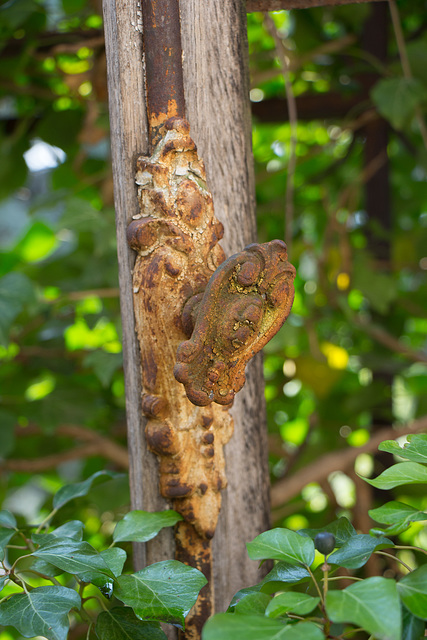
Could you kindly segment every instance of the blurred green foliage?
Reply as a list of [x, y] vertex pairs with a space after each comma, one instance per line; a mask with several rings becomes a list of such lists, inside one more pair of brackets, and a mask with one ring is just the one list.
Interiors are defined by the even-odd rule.
[[[288, 59], [288, 72], [298, 112], [292, 229], [285, 229], [285, 196], [291, 145], [291, 125], [287, 122], [285, 84], [276, 44], [260, 12], [247, 15], [253, 108], [265, 104], [264, 117], [254, 115], [253, 138], [260, 242], [291, 235], [290, 258], [297, 270], [295, 303], [290, 319], [264, 351], [272, 485], [312, 465], [326, 453], [338, 452], [329, 475], [303, 488], [284, 505], [274, 505], [273, 521], [290, 528], [319, 527], [344, 514], [360, 529], [367, 530], [358, 508], [359, 484], [352, 467], [341, 471], [339, 451], [364, 445], [378, 426], [400, 425], [427, 414], [427, 287], [427, 154], [419, 124], [427, 103], [427, 32], [424, 18], [427, 2], [397, 3], [412, 76], [405, 78], [391, 22], [387, 21], [388, 53], [385, 61], [366, 51], [364, 35], [372, 5], [364, 4], [271, 13]], [[0, 500], [25, 520], [48, 513], [52, 495], [64, 482], [77, 481], [106, 467], [119, 469], [118, 461], [94, 454], [89, 432], [125, 447], [125, 415], [111, 167], [110, 162], [105, 58], [100, 7], [95, 0], [10, 0], [0, 7], [0, 418], [0, 455], [4, 459], [0, 481]], [[366, 167], [364, 149], [377, 111], [389, 121], [387, 152], [389, 171], [389, 220], [385, 228], [366, 204], [366, 178], [375, 176], [380, 167]], [[70, 509], [69, 518], [82, 520], [97, 540], [128, 507], [126, 484], [118, 484], [114, 491]], [[421, 489], [395, 489], [392, 498], [424, 511], [427, 500]], [[369, 453], [356, 458], [356, 469], [367, 475], [380, 472], [393, 457], [375, 458]], [[425, 526], [415, 522], [403, 536], [406, 542], [427, 545]], [[340, 116], [315, 115], [331, 94], [330, 109], [349, 103]], [[274, 117], [272, 100], [282, 99], [283, 116]], [[365, 510], [377, 506], [373, 493]]]

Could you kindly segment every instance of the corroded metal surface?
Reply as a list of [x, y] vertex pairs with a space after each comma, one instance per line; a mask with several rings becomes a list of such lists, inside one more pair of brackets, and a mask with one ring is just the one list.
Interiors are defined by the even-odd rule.
[[134, 307], [138, 339], [140, 347], [143, 392], [142, 409], [147, 418], [146, 435], [149, 448], [159, 457], [160, 492], [185, 519], [176, 529], [176, 558], [201, 570], [209, 580], [186, 622], [185, 638], [195, 640], [201, 637], [202, 626], [213, 610], [211, 539], [214, 535], [221, 504], [220, 490], [226, 487], [225, 466], [223, 448], [232, 435], [233, 423], [229, 411], [234, 395], [243, 386], [245, 364], [279, 330], [292, 306], [294, 269], [287, 261], [286, 246], [279, 240], [262, 245], [250, 245], [242, 252], [226, 260], [219, 243], [224, 229], [214, 216], [212, 197], [207, 189], [204, 165], [189, 134], [189, 125], [185, 119], [172, 117], [160, 129], [161, 138], [150, 158], [139, 157], [136, 179], [141, 210], [128, 227], [128, 241], [137, 254], [133, 275]]
[[174, 375], [185, 387], [188, 398], [196, 405], [205, 406], [213, 402], [228, 406], [233, 400], [234, 396], [245, 384], [245, 365], [278, 331], [289, 315], [293, 302], [295, 269], [287, 260], [286, 244], [279, 240], [268, 243], [248, 245], [244, 251], [231, 257], [222, 264], [211, 278], [201, 301], [195, 299], [192, 314], [196, 320], [191, 339], [182, 343], [178, 350]]
[[214, 610], [214, 597], [212, 564], [211, 541], [202, 538], [198, 535], [193, 526], [185, 522], [181, 522], [176, 525], [175, 535], [176, 545], [176, 559], [188, 565], [194, 566], [204, 574], [208, 581], [206, 585], [201, 590], [196, 604], [191, 611], [189, 616], [186, 621], [185, 631], [180, 631], [179, 636], [179, 640], [199, 640], [203, 626]]
[[179, 0], [144, 0], [141, 4], [143, 31], [148, 119], [152, 143], [157, 143], [160, 138], [160, 128], [171, 116], [185, 117], [185, 107], [182, 68], [182, 55], [179, 10]]
[[182, 313], [185, 303], [203, 292], [212, 274], [225, 258], [218, 241], [223, 235], [223, 227], [214, 217], [212, 198], [206, 187], [204, 166], [189, 135], [189, 126], [185, 120], [172, 118], [165, 125], [163, 137], [150, 158], [139, 158], [136, 181], [139, 186], [140, 216], [128, 226], [128, 241], [138, 253], [133, 276], [135, 313], [142, 361], [143, 398], [142, 406], [147, 419], [146, 436], [150, 448], [160, 459], [160, 491], [197, 531], [200, 536], [208, 539], [213, 536], [220, 508], [220, 490], [225, 487], [223, 447], [232, 435], [232, 420], [226, 407], [215, 405], [204, 408], [195, 407], [187, 398], [183, 387], [174, 379], [173, 372], [178, 345], [187, 337], [182, 320]]

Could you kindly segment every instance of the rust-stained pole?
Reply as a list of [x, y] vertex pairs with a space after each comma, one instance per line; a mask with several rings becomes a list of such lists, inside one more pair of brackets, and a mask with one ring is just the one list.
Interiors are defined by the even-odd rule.
[[[168, 119], [175, 116], [185, 119], [185, 105], [182, 64], [182, 52], [179, 7], [179, 0], [142, 0], [143, 41], [145, 69], [146, 101], [150, 143], [150, 153], [162, 137], [162, 128]], [[194, 640], [200, 640], [203, 625], [214, 610], [214, 601], [212, 559], [212, 546], [210, 540], [200, 536], [192, 524], [185, 522], [176, 524], [175, 536], [176, 550], [176, 559], [202, 571], [209, 582], [203, 588], [195, 605], [187, 618], [185, 631], [179, 633], [179, 637]]]
[[147, 109], [150, 137], [152, 146], [160, 139], [159, 130], [162, 124], [169, 118], [173, 116], [185, 117], [185, 105], [183, 81], [181, 36], [179, 10], [179, 0], [142, 0], [143, 38], [146, 75], [146, 87]]

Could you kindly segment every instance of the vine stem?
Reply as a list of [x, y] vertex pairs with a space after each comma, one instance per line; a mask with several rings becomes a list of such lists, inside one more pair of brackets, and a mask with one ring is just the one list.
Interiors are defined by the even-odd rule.
[[379, 555], [382, 555], [391, 558], [396, 561], [398, 562], [408, 570], [408, 572], [412, 572], [414, 570], [410, 567], [404, 562], [397, 557], [389, 553], [382, 551], [376, 551], [375, 553]]
[[427, 550], [421, 549], [423, 548], [407, 545], [409, 546], [403, 545], [395, 545], [394, 548], [397, 549], [412, 550], [421, 552], [427, 555]]
[[324, 597], [317, 581], [313, 573], [308, 565], [304, 565], [308, 571], [315, 585], [317, 591], [320, 598], [321, 603], [320, 605], [322, 612], [324, 616], [324, 632], [327, 637], [329, 636], [330, 622], [329, 618], [328, 618], [325, 606], [325, 602]]
[[57, 513], [58, 509], [54, 508], [39, 525], [35, 533], [40, 533], [41, 530], [45, 524], [51, 520], [56, 513]]
[[310, 565], [305, 565], [305, 567], [308, 571], [313, 581], [319, 596], [321, 600], [322, 605], [324, 604], [324, 600], [322, 592], [316, 579], [314, 575], [309, 566]]
[[[392, 22], [397, 44], [404, 77], [408, 79], [413, 78], [412, 74], [404, 38], [398, 9], [395, 0], [389, 0], [390, 14], [391, 14]], [[415, 113], [424, 145], [427, 150], [427, 130], [426, 125], [419, 107], [417, 107]]]
[[328, 576], [328, 581], [329, 581], [344, 580], [342, 579], [348, 580], [363, 581], [363, 579], [358, 577], [353, 576], [349, 576], [345, 575], [346, 576], [331, 576], [333, 577]]
[[58, 586], [64, 586], [54, 577], [50, 577], [33, 569], [26, 569], [27, 574], [28, 573], [32, 573], [48, 581], [49, 581]]

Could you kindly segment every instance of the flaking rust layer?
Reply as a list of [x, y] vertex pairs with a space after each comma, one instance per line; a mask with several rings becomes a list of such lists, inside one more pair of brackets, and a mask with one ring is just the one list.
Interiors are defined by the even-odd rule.
[[158, 456], [160, 463], [160, 491], [203, 538], [211, 538], [215, 530], [221, 503], [220, 490], [226, 486], [223, 448], [232, 435], [233, 423], [227, 407], [213, 404], [203, 407], [196, 406], [187, 398], [184, 387], [174, 378], [173, 371], [179, 345], [191, 336], [193, 325], [192, 314], [182, 315], [187, 301], [200, 300], [210, 278], [225, 257], [219, 242], [223, 234], [223, 225], [214, 218], [212, 198], [207, 188], [204, 164], [198, 156], [195, 144], [189, 135], [189, 125], [184, 119], [172, 118], [164, 125], [163, 136], [150, 158], [139, 157], [136, 179], [139, 189], [140, 214], [128, 226], [128, 241], [137, 254], [133, 275], [135, 319], [141, 354], [143, 392], [142, 407], [147, 419], [146, 436], [149, 447]]
[[165, 123], [161, 139], [150, 158], [139, 158], [136, 181], [139, 186], [140, 213], [128, 228], [128, 241], [138, 254], [133, 274], [135, 318], [141, 353], [143, 391], [142, 408], [148, 419], [146, 434], [148, 446], [160, 459], [160, 487], [162, 495], [172, 501], [174, 507], [202, 538], [209, 539], [214, 535], [220, 508], [220, 492], [226, 485], [223, 448], [232, 435], [233, 423], [228, 411], [235, 395], [245, 383], [245, 365], [275, 334], [289, 315], [293, 303], [295, 269], [287, 260], [286, 246], [281, 240], [251, 245], [226, 260], [219, 243], [223, 233], [223, 226], [215, 219], [211, 194], [207, 191], [204, 165], [189, 134], [189, 124], [176, 116]]

